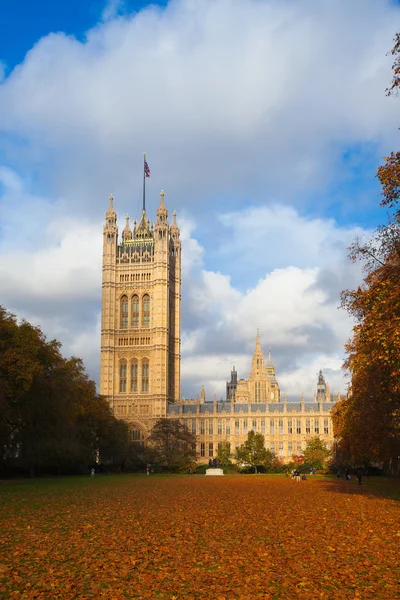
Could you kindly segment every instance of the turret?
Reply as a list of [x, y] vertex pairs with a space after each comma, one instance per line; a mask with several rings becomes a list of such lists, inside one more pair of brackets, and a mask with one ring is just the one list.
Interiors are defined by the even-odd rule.
[[330, 391], [329, 386], [325, 380], [321, 368], [318, 376], [317, 387], [316, 392], [313, 399], [317, 402], [330, 402]]
[[264, 356], [261, 347], [259, 329], [257, 329], [256, 344], [255, 350], [253, 354], [252, 365], [252, 373], [255, 373], [254, 374], [258, 371], [264, 371]]
[[160, 203], [157, 209], [156, 214], [156, 220], [154, 229], [157, 240], [163, 239], [167, 240], [167, 236], [169, 228], [168, 219], [168, 211], [164, 203], [164, 197], [165, 195], [163, 190], [161, 190], [160, 195]]
[[226, 382], [226, 400], [229, 401], [235, 401], [236, 392], [237, 384], [237, 371], [235, 370], [235, 366], [233, 366], [233, 368], [231, 372], [231, 377], [230, 382]]
[[105, 219], [105, 223], [103, 232], [104, 242], [112, 243], [116, 244], [117, 242], [118, 229], [117, 228], [117, 216], [114, 207], [113, 202], [114, 198], [112, 194], [109, 197], [110, 203], [109, 207], [106, 213]]
[[129, 215], [126, 215], [126, 224], [122, 234], [122, 238], [123, 242], [124, 242], [128, 241], [132, 239], [132, 232], [130, 228], [129, 221]]
[[180, 246], [180, 230], [177, 224], [176, 219], [177, 214], [175, 210], [173, 212], [173, 222], [171, 226], [170, 231], [171, 237], [174, 242], [174, 245], [179, 244]]

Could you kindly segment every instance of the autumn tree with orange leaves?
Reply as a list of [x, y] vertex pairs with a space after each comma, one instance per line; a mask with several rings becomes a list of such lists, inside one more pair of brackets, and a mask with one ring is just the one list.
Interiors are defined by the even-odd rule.
[[[400, 444], [400, 207], [400, 152], [392, 152], [378, 169], [377, 175], [382, 187], [382, 199], [380, 205], [390, 211], [387, 224], [380, 226], [365, 245], [356, 240], [350, 249], [350, 259], [364, 262], [366, 273], [363, 285], [354, 291], [345, 290], [342, 294], [342, 305], [356, 321], [353, 331], [353, 336], [346, 345], [347, 358], [344, 365], [351, 378], [348, 398], [337, 403], [332, 415], [335, 434], [338, 440], [338, 454], [339, 462], [365, 463], [374, 462], [384, 463], [388, 472], [397, 473], [399, 468]], [[386, 91], [388, 96], [399, 93], [400, 85], [400, 34], [397, 34], [392, 52], [394, 59], [392, 84]]]

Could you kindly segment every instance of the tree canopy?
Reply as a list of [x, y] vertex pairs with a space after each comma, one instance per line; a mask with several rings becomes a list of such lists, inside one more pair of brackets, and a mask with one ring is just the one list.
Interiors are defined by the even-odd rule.
[[[350, 377], [349, 397], [339, 402], [333, 410], [333, 422], [335, 434], [338, 439], [338, 452], [341, 460], [356, 463], [376, 461], [392, 464], [400, 454], [400, 210], [398, 206], [400, 195], [400, 152], [392, 152], [378, 169], [377, 175], [382, 187], [381, 206], [390, 211], [386, 223], [378, 228], [367, 244], [356, 240], [349, 250], [352, 261], [363, 261], [366, 274], [363, 285], [356, 290], [345, 290], [342, 294], [342, 305], [355, 320], [352, 337], [347, 344], [345, 367]], [[387, 94], [397, 94], [400, 86], [400, 35], [397, 33], [392, 53], [394, 57], [393, 78]]]
[[317, 469], [322, 469], [326, 466], [326, 462], [330, 452], [327, 447], [324, 441], [317, 435], [309, 439], [307, 442], [306, 448], [303, 453], [304, 457], [304, 462], [310, 467]]
[[74, 357], [67, 359], [62, 356], [60, 343], [56, 340], [48, 341], [39, 327], [35, 327], [26, 321], [18, 323], [15, 317], [0, 306], [0, 469], [7, 472], [17, 470], [34, 474], [37, 469], [67, 472], [82, 470], [95, 461], [99, 453], [103, 459], [112, 459], [124, 453], [128, 442], [128, 426], [114, 418], [107, 401], [96, 393], [95, 383], [87, 377], [82, 360]]
[[265, 448], [265, 443], [264, 436], [251, 430], [248, 434], [247, 439], [237, 450], [237, 457], [239, 461], [254, 468], [256, 474], [258, 468], [262, 466], [270, 470], [274, 458], [271, 452]]
[[155, 424], [148, 439], [150, 451], [149, 458], [160, 465], [163, 469], [174, 472], [186, 472], [195, 466], [196, 455], [196, 443], [197, 439], [196, 435], [187, 430], [184, 424], [179, 420], [163, 418], [158, 420]]

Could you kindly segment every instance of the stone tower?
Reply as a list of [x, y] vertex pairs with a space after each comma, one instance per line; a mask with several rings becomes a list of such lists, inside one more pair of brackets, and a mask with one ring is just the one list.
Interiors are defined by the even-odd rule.
[[314, 396], [314, 400], [317, 402], [331, 402], [330, 395], [330, 390], [329, 386], [324, 377], [321, 368], [318, 375], [317, 387]]
[[100, 393], [107, 397], [115, 415], [129, 422], [138, 439], [144, 439], [156, 419], [167, 416], [167, 404], [180, 399], [180, 311], [181, 255], [180, 232], [176, 222], [176, 213], [173, 214], [173, 223], [169, 225], [168, 212], [164, 204], [164, 192], [162, 191], [154, 225], [151, 224], [144, 208], [139, 223], [135, 222], [131, 231], [128, 215], [120, 243], [118, 238], [117, 217], [111, 196], [103, 233], [103, 264]]

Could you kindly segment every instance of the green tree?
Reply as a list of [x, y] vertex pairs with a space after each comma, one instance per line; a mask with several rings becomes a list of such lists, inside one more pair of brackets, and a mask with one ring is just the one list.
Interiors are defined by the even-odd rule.
[[55, 340], [48, 341], [40, 329], [23, 320], [19, 325], [15, 317], [0, 306], [0, 466], [8, 471], [17, 468], [29, 471], [32, 477], [37, 468], [68, 472], [87, 469], [88, 464], [94, 462], [100, 449], [104, 456], [122, 459], [128, 442], [126, 425], [114, 418], [106, 399], [97, 395], [94, 382], [87, 377], [82, 360], [74, 357], [67, 359], [62, 356], [60, 343]]
[[248, 434], [246, 442], [239, 447], [237, 451], [237, 457], [239, 461], [254, 468], [256, 474], [257, 472], [257, 467], [265, 466], [269, 470], [272, 468], [273, 454], [266, 450], [264, 440], [264, 436], [251, 430]]
[[232, 464], [231, 460], [230, 460], [232, 456], [231, 453], [231, 447], [229, 442], [225, 441], [222, 441], [218, 446], [217, 457], [220, 463], [221, 467], [225, 468], [231, 465]]
[[154, 460], [160, 464], [164, 469], [174, 472], [183, 472], [194, 466], [197, 455], [196, 450], [197, 437], [185, 428], [185, 426], [181, 421], [163, 418], [157, 421], [153, 428], [149, 437], [148, 442], [154, 453]]
[[310, 467], [317, 469], [322, 469], [325, 467], [327, 459], [330, 454], [330, 452], [326, 446], [325, 442], [321, 440], [319, 436], [314, 436], [307, 441], [307, 445], [304, 451], [304, 462]]

